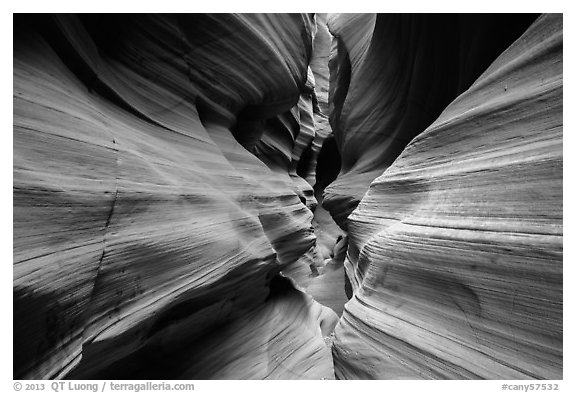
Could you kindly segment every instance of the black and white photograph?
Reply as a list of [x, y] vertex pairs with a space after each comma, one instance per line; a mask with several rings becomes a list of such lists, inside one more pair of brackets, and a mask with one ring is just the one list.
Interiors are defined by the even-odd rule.
[[[571, 372], [564, 369], [563, 124], [563, 12], [447, 12], [407, 12], [341, 13], [198, 13], [191, 4], [187, 12], [153, 13], [25, 13], [13, 13], [13, 130], [6, 154], [12, 164], [12, 224], [12, 378], [5, 391], [212, 391], [200, 381], [327, 380], [379, 380], [370, 390], [386, 391], [385, 380], [502, 381], [480, 391], [569, 391], [562, 382]], [[311, 3], [303, 11], [322, 9]]]

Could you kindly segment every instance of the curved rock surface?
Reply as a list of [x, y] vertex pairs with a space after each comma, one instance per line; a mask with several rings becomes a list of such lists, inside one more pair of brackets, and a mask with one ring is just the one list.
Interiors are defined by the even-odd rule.
[[[286, 301], [277, 305], [268, 298], [270, 279], [315, 245], [310, 210], [301, 202], [287, 173], [282, 178], [246, 150], [262, 139], [260, 128], [247, 133], [241, 124], [279, 117], [296, 106], [305, 88], [315, 23], [309, 15], [148, 15], [18, 16], [15, 21], [14, 77], [14, 378], [62, 378], [78, 365], [87, 379], [141, 349], [176, 336], [181, 347], [193, 342], [216, 327], [233, 320], [240, 326], [249, 314], [262, 321], [262, 329], [270, 334], [257, 337], [270, 347], [258, 350], [261, 371], [250, 375], [250, 361], [245, 362], [245, 370], [217, 371], [218, 377], [290, 377], [294, 372], [305, 377], [326, 377], [330, 353], [319, 349], [323, 345], [318, 314], [309, 302]], [[293, 336], [299, 336], [300, 344], [289, 351], [282, 350]], [[281, 358], [292, 364], [285, 373], [275, 366]], [[282, 318], [267, 322], [265, 315], [276, 315], [284, 308]], [[232, 339], [218, 344], [223, 347], [236, 345]], [[275, 338], [274, 329], [288, 335]], [[294, 318], [305, 320], [307, 324], [294, 324]], [[238, 338], [245, 334], [239, 326]]]
[[488, 379], [562, 378], [562, 235], [562, 15], [191, 14], [187, 15], [15, 15], [14, 20], [13, 271], [14, 379], [290, 379], [379, 378]]
[[333, 365], [329, 347], [325, 345], [324, 338], [329, 336], [337, 321], [335, 313], [313, 301], [310, 297], [295, 289], [287, 278], [275, 278], [271, 285], [271, 293], [265, 303], [227, 323], [217, 325], [189, 344], [182, 345], [182, 334], [194, 328], [195, 321], [187, 321], [181, 326], [173, 327], [124, 359], [94, 373], [100, 358], [98, 354], [84, 353], [83, 363], [67, 377], [76, 379], [170, 379], [334, 379]]
[[337, 180], [325, 189], [323, 203], [340, 226], [346, 229], [346, 218], [362, 198], [371, 182], [390, 166], [411, 140], [433, 122], [453, 99], [469, 87], [474, 81], [506, 47], [519, 37], [536, 17], [532, 15], [385, 14], [332, 14], [328, 21], [330, 31], [336, 38], [336, 48], [330, 63], [331, 71], [330, 119], [341, 157], [341, 170]]
[[[335, 331], [334, 353], [337, 378], [432, 379], [456, 378], [520, 379], [529, 378], [562, 379], [563, 306], [562, 245], [562, 85], [562, 15], [544, 15], [492, 63], [474, 84], [447, 107], [433, 124], [411, 141], [390, 167], [374, 181], [347, 223], [350, 241], [346, 266], [355, 293]], [[364, 95], [369, 98], [376, 94], [369, 91]]]

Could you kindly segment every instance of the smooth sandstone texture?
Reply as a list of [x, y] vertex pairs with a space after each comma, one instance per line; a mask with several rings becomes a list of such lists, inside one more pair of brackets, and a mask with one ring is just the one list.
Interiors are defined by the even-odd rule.
[[[299, 198], [289, 172], [279, 176], [248, 150], [262, 140], [263, 130], [242, 128], [248, 122], [264, 122], [299, 108], [310, 116], [310, 103], [300, 101], [305, 88], [315, 26], [310, 15], [191, 15], [16, 16], [15, 20], [14, 69], [14, 379], [65, 377], [72, 370], [83, 377], [106, 376], [105, 370], [128, 370], [124, 359], [141, 350], [175, 351], [174, 347], [203, 350], [244, 356], [242, 362], [211, 371], [217, 378], [328, 378], [331, 367], [330, 352], [325, 350], [320, 325], [335, 324], [335, 314], [306, 298], [269, 297], [271, 280], [315, 245], [311, 213]], [[239, 328], [236, 336], [207, 343], [201, 338], [228, 323]], [[186, 364], [192, 369], [205, 360], [197, 357]], [[312, 140], [308, 128], [300, 139]], [[248, 316], [260, 322], [247, 326]], [[287, 157], [300, 154], [288, 148]], [[299, 138], [293, 148], [302, 150]]]
[[460, 15], [194, 14], [190, 15], [147, 15], [15, 16], [14, 38], [14, 378], [192, 379], [473, 378], [562, 378], [562, 16], [521, 15]]
[[[471, 87], [448, 106], [434, 123], [412, 141], [387, 170], [373, 182], [358, 207], [348, 218], [349, 244], [346, 266], [355, 293], [335, 330], [333, 352], [337, 378], [430, 379], [455, 378], [523, 379], [528, 378], [562, 379], [563, 302], [562, 141], [563, 41], [561, 15], [545, 15], [538, 18], [521, 37], [499, 56]], [[354, 137], [346, 132], [342, 138]]]
[[193, 324], [170, 330], [121, 361], [111, 365], [97, 373], [93, 371], [95, 365], [82, 364], [67, 377], [75, 379], [85, 379], [87, 375], [94, 379], [276, 379], [334, 379], [334, 371], [329, 347], [319, 337], [328, 338], [338, 320], [333, 312], [313, 301], [310, 297], [295, 289], [287, 278], [275, 278], [272, 283], [270, 296], [265, 303], [228, 323], [215, 326], [193, 342], [183, 345], [181, 330], [194, 329]]
[[341, 158], [341, 169], [337, 179], [324, 190], [323, 206], [328, 209], [338, 224], [346, 230], [346, 219], [365, 194], [371, 182], [392, 164], [410, 141], [432, 123], [453, 99], [466, 90], [480, 75], [535, 19], [535, 15], [449, 14], [331, 14], [327, 21], [330, 31], [335, 37], [335, 46], [330, 62], [330, 121]]

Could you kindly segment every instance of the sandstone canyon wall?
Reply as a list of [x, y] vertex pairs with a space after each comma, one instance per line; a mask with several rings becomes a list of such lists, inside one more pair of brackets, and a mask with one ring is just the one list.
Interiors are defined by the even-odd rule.
[[149, 379], [562, 378], [562, 15], [373, 15], [368, 14], [112, 15], [16, 15], [14, 19], [14, 210], [13, 269], [14, 379]]
[[[345, 223], [350, 237], [346, 265], [354, 294], [337, 326], [333, 350], [337, 378], [457, 378], [519, 379], [528, 378], [562, 379], [562, 15], [539, 16], [526, 32], [499, 56], [465, 92], [447, 106], [433, 124], [401, 150], [403, 140], [412, 137], [427, 114], [438, 102], [430, 101], [435, 87], [451, 83], [457, 92], [462, 78], [434, 78], [407, 82], [410, 89], [389, 90], [389, 67], [398, 74], [394, 61], [411, 61], [411, 57], [376, 59], [369, 57], [373, 49], [389, 43], [387, 30], [396, 28], [388, 16], [369, 19], [376, 25], [352, 23], [349, 16], [334, 18], [332, 26], [343, 34], [338, 45], [347, 45], [345, 55], [352, 65], [348, 95], [341, 112], [332, 113], [334, 130], [338, 133], [344, 170], [326, 192], [332, 200], [357, 200], [362, 182], [355, 173], [383, 167], [387, 169], [371, 183], [369, 189]], [[327, 203], [336, 218], [343, 221], [345, 203]], [[356, 70], [354, 61], [362, 56], [371, 63]], [[365, 91], [355, 96], [354, 81], [364, 82]], [[428, 86], [423, 101], [419, 90], [409, 97], [411, 89], [420, 89], [422, 83]], [[457, 76], [466, 76], [469, 70], [466, 66]], [[413, 68], [422, 65], [414, 59]], [[380, 64], [383, 72], [375, 71]]]
[[341, 170], [336, 181], [328, 187], [324, 196], [324, 203], [338, 224], [345, 227], [347, 217], [357, 205], [372, 181], [391, 165], [408, 143], [434, 121], [452, 100], [468, 88], [503, 50], [522, 34], [534, 19], [534, 15], [500, 15], [354, 14], [332, 14], [328, 21], [329, 29], [335, 37], [335, 50], [330, 63], [331, 71], [330, 119], [341, 157]]
[[[311, 212], [301, 201], [287, 171], [280, 176], [247, 150], [267, 142], [264, 127], [247, 129], [245, 124], [289, 121], [287, 115], [301, 108], [311, 117], [310, 102], [300, 98], [306, 87], [315, 26], [311, 15], [147, 15], [17, 16], [15, 21], [14, 90], [14, 378], [54, 378], [66, 376], [74, 367], [74, 375], [85, 378], [107, 375], [145, 376], [147, 365], [121, 361], [133, 353], [154, 352], [157, 363], [167, 356], [188, 365], [171, 377], [268, 378], [333, 378], [331, 355], [321, 333], [336, 322], [336, 315], [304, 296], [293, 296], [290, 291], [270, 296], [276, 274], [314, 246]], [[309, 130], [276, 129], [286, 140], [286, 158], [310, 140]], [[233, 320], [237, 336], [216, 342], [201, 337]], [[208, 367], [206, 359], [191, 357], [202, 352], [203, 344], [220, 353], [221, 368]]]

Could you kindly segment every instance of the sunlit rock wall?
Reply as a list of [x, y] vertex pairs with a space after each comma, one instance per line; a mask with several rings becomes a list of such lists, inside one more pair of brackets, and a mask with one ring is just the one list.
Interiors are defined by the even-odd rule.
[[[14, 378], [59, 378], [71, 372], [89, 378], [128, 370], [127, 355], [151, 350], [170, 353], [202, 341], [204, 335], [229, 323], [239, 327], [236, 338], [243, 341], [243, 334], [266, 333], [242, 343], [240, 350], [256, 357], [212, 373], [220, 378], [281, 377], [326, 378], [331, 365], [330, 351], [323, 351], [321, 320], [325, 326], [335, 323], [334, 314], [305, 299], [269, 297], [270, 280], [283, 268], [295, 261], [314, 245], [310, 211], [301, 203], [288, 174], [278, 176], [250, 151], [262, 138], [263, 129], [240, 127], [247, 122], [263, 122], [296, 108], [306, 84], [315, 26], [311, 15], [216, 15], [148, 15], [15, 16], [14, 43]], [[201, 348], [219, 352], [240, 345], [231, 338]], [[277, 337], [285, 331], [300, 338], [296, 345], [289, 337]], [[247, 332], [248, 315], [260, 322]], [[185, 364], [191, 368], [205, 359], [196, 358]], [[285, 310], [272, 320], [262, 314], [277, 315], [279, 306]], [[260, 348], [251, 352], [251, 343]]]
[[[541, 17], [488, 67], [469, 89], [452, 102], [432, 125], [411, 141], [390, 167], [373, 182], [357, 208], [348, 218], [349, 240], [347, 270], [355, 292], [335, 330], [334, 354], [336, 377], [341, 378], [425, 379], [466, 378], [512, 379], [536, 378], [561, 379], [563, 366], [562, 337], [563, 275], [562, 166], [563, 40], [561, 15], [546, 15]], [[340, 130], [345, 168], [356, 168], [357, 164], [349, 163], [346, 152], [356, 146], [360, 162], [377, 162], [376, 154], [371, 160], [363, 158], [370, 138], [355, 140], [354, 127], [349, 126], [346, 133]], [[367, 88], [360, 100], [380, 99], [379, 93]], [[374, 74], [374, 86], [385, 75], [386, 71]], [[381, 26], [379, 16], [375, 30], [390, 28]], [[348, 51], [352, 62], [356, 54]], [[383, 154], [388, 148], [379, 145]]]

